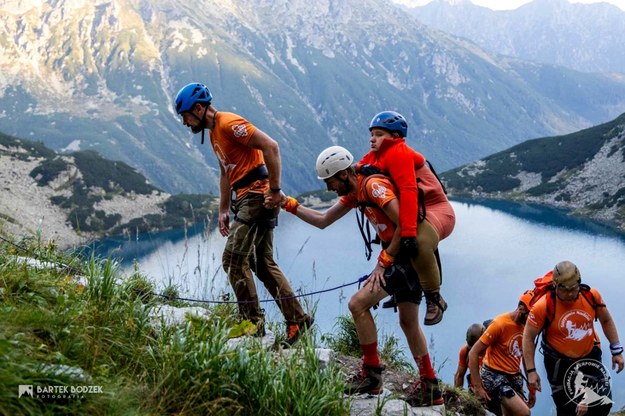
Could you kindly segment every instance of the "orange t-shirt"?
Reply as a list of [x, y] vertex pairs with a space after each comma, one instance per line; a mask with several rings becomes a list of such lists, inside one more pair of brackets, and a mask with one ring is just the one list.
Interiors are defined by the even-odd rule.
[[[460, 349], [459, 356], [458, 367], [467, 368], [468, 368], [468, 360], [469, 348], [468, 344], [464, 344], [462, 348]], [[478, 355], [478, 365], [481, 369], [483, 362], [484, 357], [484, 353]]]
[[[240, 116], [236, 114], [227, 112], [217, 112], [215, 120], [215, 125], [213, 129], [210, 133], [210, 139], [212, 147], [224, 170], [231, 185], [243, 177], [251, 170], [265, 163], [262, 151], [252, 148], [248, 146], [249, 140], [256, 131], [256, 127]], [[255, 192], [262, 193], [266, 191], [269, 185], [267, 180], [263, 180], [254, 182], [248, 186], [237, 190], [237, 199], [248, 192]]]
[[[581, 293], [575, 301], [567, 302], [560, 301], [557, 297], [554, 299], [555, 313], [553, 321], [544, 330], [544, 335], [548, 344], [558, 352], [570, 358], [578, 358], [588, 355], [591, 351], [597, 339], [593, 323], [595, 312], [594, 308]], [[537, 328], [543, 328], [547, 315], [547, 297], [552, 295], [548, 293], [536, 302], [532, 308], [528, 317], [527, 324]], [[590, 290], [597, 304], [604, 304], [601, 296], [596, 289], [592, 288]]]
[[358, 183], [356, 195], [352, 194], [341, 197], [339, 201], [341, 204], [352, 208], [356, 208], [359, 202], [363, 203], [372, 204], [364, 207], [364, 213], [375, 229], [377, 234], [383, 242], [390, 243], [395, 231], [395, 225], [391, 220], [384, 212], [382, 208], [390, 201], [397, 198], [395, 187], [389, 179], [381, 175], [374, 175], [367, 177], [358, 174]]
[[494, 370], [510, 374], [520, 373], [522, 353], [522, 339], [524, 326], [512, 320], [509, 312], [496, 317], [492, 323], [487, 328], [480, 338], [481, 341], [488, 346], [484, 358], [483, 363]]

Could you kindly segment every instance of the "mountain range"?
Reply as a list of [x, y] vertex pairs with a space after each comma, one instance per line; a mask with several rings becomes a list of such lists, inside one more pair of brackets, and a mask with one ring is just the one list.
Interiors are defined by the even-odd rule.
[[493, 10], [475, 5], [468, 0], [434, 0], [425, 6], [407, 8], [408, 12], [429, 27], [468, 39], [489, 51], [526, 60], [560, 66], [584, 72], [617, 72], [625, 75], [625, 44], [622, 40], [625, 36], [625, 12], [617, 7], [607, 3], [586, 4], [572, 3], [566, 0], [535, 0], [513, 10]]
[[147, 177], [151, 184], [166, 192], [204, 193], [217, 191], [217, 162], [210, 147], [189, 133], [173, 110], [172, 100], [179, 88], [191, 81], [205, 82], [211, 88], [217, 110], [238, 112], [279, 142], [283, 159], [283, 188], [291, 194], [321, 187], [313, 169], [316, 156], [326, 146], [341, 144], [360, 157], [368, 150], [368, 124], [374, 113], [389, 109], [401, 112], [409, 120], [408, 142], [427, 156], [440, 171], [464, 164], [530, 138], [571, 132], [615, 118], [625, 107], [625, 78], [612, 74], [590, 74], [488, 53], [473, 43], [428, 28], [403, 10], [380, 0], [275, 0], [201, 1], [179, 0], [48, 0], [33, 1], [5, 0], [0, 5], [0, 132], [41, 142], [60, 152], [94, 150], [109, 159], [125, 162]]
[[76, 247], [93, 239], [109, 235], [126, 235], [175, 228], [179, 229], [192, 224], [206, 224], [210, 222], [216, 207], [215, 198], [207, 195], [178, 194], [173, 196], [154, 187], [135, 169], [124, 163], [105, 159], [91, 150], [57, 153], [40, 143], [0, 134], [0, 184], [2, 191], [0, 202], [0, 235], [10, 235], [28, 238], [36, 237], [44, 241], [52, 240], [61, 248]]
[[541, 204], [563, 209], [583, 218], [591, 218], [625, 231], [625, 112], [615, 120], [570, 134], [554, 137], [547, 137], [530, 140], [474, 162], [446, 172], [441, 175], [451, 195], [479, 198], [502, 199]]
[[[189, 194], [170, 195], [151, 185], [142, 174], [124, 163], [104, 159], [92, 150], [57, 153], [39, 143], [0, 134], [0, 184], [3, 190], [0, 200], [0, 234], [40, 236], [44, 240], [53, 240], [63, 247], [73, 247], [104, 235], [127, 235], [137, 232], [154, 231], [212, 222], [217, 200], [209, 195]], [[612, 121], [567, 135], [533, 139], [469, 164], [444, 172], [441, 176], [450, 194], [455, 197], [463, 197], [512, 200], [547, 205], [563, 209], [583, 218], [592, 218], [625, 232], [625, 113]], [[297, 198], [304, 203], [328, 206], [335, 194], [316, 191], [301, 194]]]

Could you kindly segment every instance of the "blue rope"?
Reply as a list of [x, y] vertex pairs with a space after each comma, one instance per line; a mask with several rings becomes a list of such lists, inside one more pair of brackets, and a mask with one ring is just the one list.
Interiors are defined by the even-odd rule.
[[[224, 301], [194, 299], [190, 298], [174, 297], [152, 292], [145, 292], [139, 289], [133, 288], [133, 290], [142, 294], [149, 294], [169, 300], [177, 300], [189, 302], [215, 304], [242, 304], [257, 303], [253, 300], [247, 301], [236, 301], [222, 300]], [[257, 302], [263, 303], [275, 301], [291, 300], [296, 298], [324, 293], [332, 291], [353, 285], [357, 283], [359, 284], [368, 278], [369, 275], [363, 275], [356, 281], [331, 288], [297, 295], [272, 299], [264, 299]], [[16, 248], [30, 254], [35, 258], [41, 257], [24, 247], [14, 243], [5, 238], [0, 235], [0, 240], [12, 245]], [[78, 274], [83, 274], [80, 270], [74, 267], [53, 260], [43, 259], [46, 261], [60, 265], [66, 269]]]
[[[273, 299], [267, 299], [257, 301], [263, 303], [275, 301], [291, 300], [296, 298], [324, 293], [332, 291], [353, 285], [357, 283], [360, 284], [370, 276], [368, 275], [363, 275], [356, 281], [331, 288], [302, 294], [285, 297], [281, 297]], [[170, 300], [177, 300], [200, 303], [219, 304], [246, 304], [255, 303], [258, 302], [254, 300], [246, 301], [233, 301], [225, 300], [221, 301], [211, 300], [202, 300], [187, 298], [175, 297], [149, 292], [150, 294]]]

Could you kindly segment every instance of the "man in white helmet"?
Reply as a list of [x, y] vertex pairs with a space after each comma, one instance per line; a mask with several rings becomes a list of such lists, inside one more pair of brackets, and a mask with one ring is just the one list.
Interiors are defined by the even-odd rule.
[[418, 278], [409, 260], [398, 262], [393, 257], [399, 252], [401, 229], [397, 225], [399, 221], [399, 203], [395, 187], [388, 177], [381, 175], [362, 176], [356, 174], [353, 155], [341, 146], [333, 146], [322, 151], [316, 162], [317, 176], [325, 181], [328, 190], [336, 192], [340, 197], [339, 201], [323, 213], [303, 206], [293, 197], [283, 197], [282, 208], [306, 222], [322, 229], [338, 220], [354, 208], [360, 207], [376, 230], [383, 246], [374, 269], [361, 289], [351, 297], [348, 306], [354, 320], [363, 355], [363, 360], [359, 369], [347, 382], [346, 394], [380, 394], [383, 390], [382, 366], [377, 349], [377, 330], [370, 309], [388, 295], [394, 295], [398, 304], [400, 324], [419, 370], [420, 377], [411, 390], [406, 399], [410, 405], [419, 407], [443, 404], [444, 400], [428, 352], [426, 339], [419, 325], [418, 313], [422, 295]]
[[[562, 261], [553, 268], [553, 287], [532, 306], [523, 335], [523, 353], [525, 362], [528, 384], [532, 389], [541, 390], [541, 380], [535, 368], [536, 337], [542, 332], [542, 343], [541, 347], [544, 357], [544, 364], [558, 416], [571, 415], [608, 415], [612, 405], [609, 372], [601, 365], [602, 353], [598, 336], [592, 322], [598, 320], [610, 345], [610, 350], [612, 357], [612, 367], [618, 373], [624, 369], [623, 351], [615, 323], [602, 298], [597, 290], [581, 283], [581, 275], [576, 265], [569, 261]], [[579, 386], [580, 380], [585, 380], [586, 386]]]

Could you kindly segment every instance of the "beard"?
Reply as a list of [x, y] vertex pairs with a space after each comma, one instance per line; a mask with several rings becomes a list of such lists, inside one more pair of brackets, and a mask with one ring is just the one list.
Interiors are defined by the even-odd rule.
[[204, 120], [201, 122], [196, 126], [192, 126], [191, 129], [194, 135], [195, 134], [200, 133], [201, 131], [205, 129], [206, 122]]
[[528, 317], [528, 314], [519, 314], [518, 318], [518, 322], [523, 325], [525, 325]]

